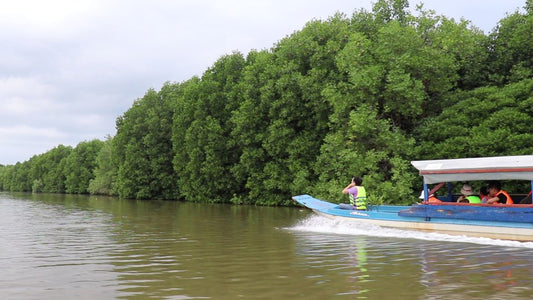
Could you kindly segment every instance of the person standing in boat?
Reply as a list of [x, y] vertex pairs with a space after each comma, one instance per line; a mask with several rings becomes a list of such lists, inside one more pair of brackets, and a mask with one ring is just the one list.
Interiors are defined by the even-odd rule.
[[471, 186], [465, 183], [461, 189], [461, 195], [457, 200], [458, 203], [481, 203], [481, 198], [475, 195], [474, 194]]
[[362, 184], [362, 178], [356, 176], [352, 178], [351, 183], [344, 188], [342, 192], [344, 194], [349, 194], [350, 200], [350, 206], [346, 205], [339, 204], [340, 208], [348, 209], [367, 210], [367, 205], [366, 191]]
[[492, 182], [489, 186], [489, 198], [487, 201], [488, 204], [493, 204], [497, 203], [504, 204], [514, 204], [514, 203], [510, 195], [505, 191], [501, 189], [501, 184], [498, 182]]

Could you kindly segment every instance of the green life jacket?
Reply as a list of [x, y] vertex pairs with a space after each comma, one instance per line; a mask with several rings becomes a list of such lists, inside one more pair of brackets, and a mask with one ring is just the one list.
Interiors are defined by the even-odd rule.
[[362, 186], [356, 186], [358, 193], [357, 191], [357, 196], [354, 200], [353, 194], [350, 194], [350, 201], [351, 205], [355, 206], [357, 210], [365, 210], [367, 209], [366, 202], [367, 201], [366, 192], [365, 188]]
[[473, 195], [469, 196], [468, 196], [465, 198], [469, 200], [469, 203], [481, 203], [481, 199], [477, 196]]

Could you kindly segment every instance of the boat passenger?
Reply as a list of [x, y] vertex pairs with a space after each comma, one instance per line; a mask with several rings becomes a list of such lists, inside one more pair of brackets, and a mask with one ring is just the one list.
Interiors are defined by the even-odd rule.
[[343, 189], [342, 194], [349, 194], [350, 201], [351, 207], [349, 208], [345, 205], [338, 205], [342, 208], [347, 209], [367, 210], [367, 205], [366, 191], [362, 184], [362, 178], [358, 177], [353, 177], [350, 184]]
[[482, 186], [480, 189], [479, 194], [480, 200], [481, 198], [481, 203], [487, 203], [488, 198], [489, 200], [489, 195], [488, 188], [486, 186]]
[[481, 199], [477, 196], [473, 194], [472, 187], [465, 183], [461, 189], [461, 195], [457, 200], [458, 203], [481, 203]]
[[497, 203], [504, 204], [514, 204], [514, 203], [510, 195], [505, 191], [501, 189], [501, 184], [498, 182], [492, 182], [489, 186], [489, 198], [487, 201], [488, 204], [493, 204]]
[[[430, 194], [428, 198], [428, 203], [442, 203], [442, 201], [437, 198], [434, 194]], [[423, 189], [419, 197], [419, 199], [425, 200], [424, 199], [425, 193]]]

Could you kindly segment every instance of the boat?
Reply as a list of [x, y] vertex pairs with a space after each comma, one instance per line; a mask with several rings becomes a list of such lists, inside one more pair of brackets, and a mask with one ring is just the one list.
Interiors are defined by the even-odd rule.
[[[525, 180], [530, 182], [533, 191], [533, 155], [523, 155], [521, 156], [509, 156], [469, 158], [411, 161], [411, 163], [419, 172], [423, 179], [423, 189], [425, 197], [422, 202], [407, 206], [385, 205], [368, 205], [367, 210], [346, 209], [334, 203], [312, 197], [306, 194], [292, 197], [294, 201], [312, 210], [319, 215], [348, 222], [355, 222], [373, 224], [386, 227], [428, 231], [459, 235], [497, 239], [523, 241], [533, 241], [533, 204], [507, 204], [459, 203], [455, 202], [456, 196], [452, 192], [454, 183], [481, 181]], [[448, 189], [447, 195], [440, 196], [441, 203], [429, 203], [427, 195], [431, 195], [436, 189], [447, 185]], [[429, 189], [430, 184], [437, 184], [433, 189]], [[516, 197], [515, 203], [520, 202]], [[521, 199], [525, 195], [519, 195]]]

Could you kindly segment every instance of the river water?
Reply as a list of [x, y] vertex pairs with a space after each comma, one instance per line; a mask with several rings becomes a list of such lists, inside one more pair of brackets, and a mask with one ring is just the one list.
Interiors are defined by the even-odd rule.
[[114, 198], [87, 196], [0, 193], [0, 299], [531, 299], [533, 295], [533, 243], [480, 239], [388, 229], [371, 226], [353, 228], [315, 215], [305, 209], [184, 203], [178, 202], [121, 200]]

